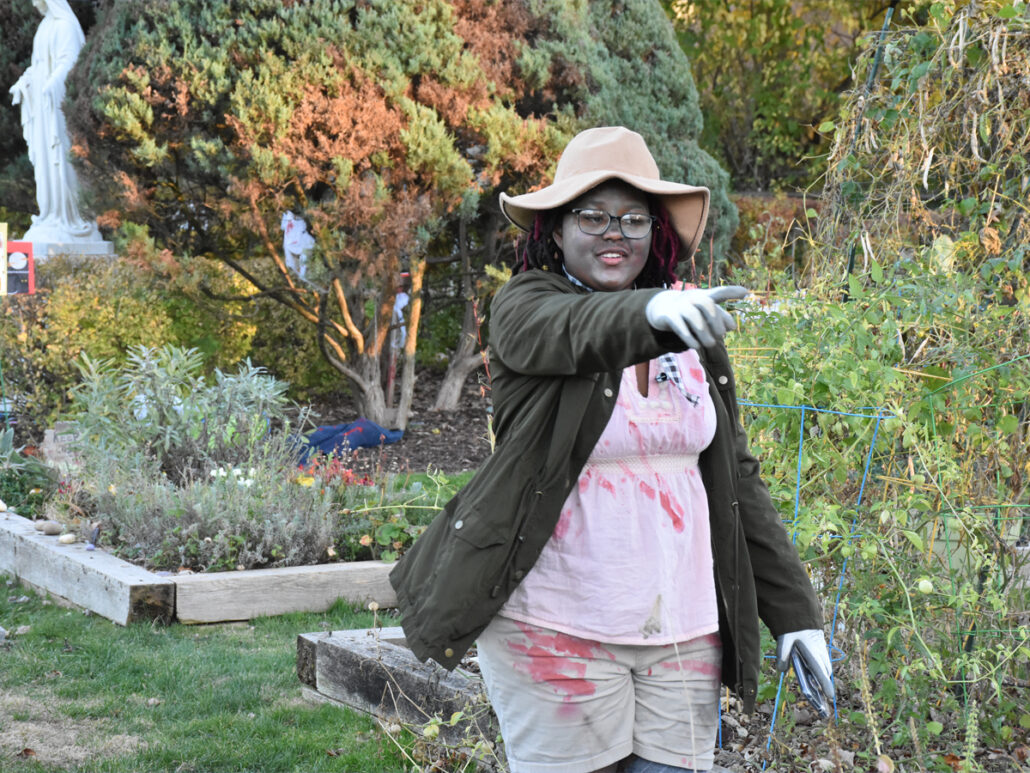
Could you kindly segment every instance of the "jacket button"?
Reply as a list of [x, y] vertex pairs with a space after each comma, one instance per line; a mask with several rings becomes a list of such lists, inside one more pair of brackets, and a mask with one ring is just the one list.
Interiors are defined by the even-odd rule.
[[517, 570], [513, 576], [516, 581], [520, 581], [524, 578], [525, 574], [524, 570]]
[[613, 392], [611, 388], [605, 388], [604, 391], [604, 395], [609, 398], [613, 397]]
[[717, 380], [720, 385], [724, 385], [728, 383], [728, 377], [725, 375], [720, 375]]
[[461, 529], [463, 526], [463, 521], [459, 519], [454, 524], [454, 528], [457, 529]]
[[454, 653], [453, 649], [448, 647], [444, 651], [444, 653], [445, 657], [449, 658], [453, 657]]

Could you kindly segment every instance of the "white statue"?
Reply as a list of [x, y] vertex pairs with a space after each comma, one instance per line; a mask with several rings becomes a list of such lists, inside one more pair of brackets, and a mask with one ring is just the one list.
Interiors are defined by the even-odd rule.
[[396, 294], [392, 315], [391, 326], [393, 329], [390, 339], [391, 347], [398, 350], [403, 349], [406, 342], [406, 332], [404, 312], [409, 303], [410, 297], [407, 292], [400, 290]]
[[111, 251], [111, 245], [103, 241], [95, 223], [85, 219], [78, 210], [79, 187], [76, 174], [69, 160], [70, 140], [61, 106], [65, 93], [65, 81], [85, 42], [84, 33], [67, 0], [33, 0], [33, 4], [44, 17], [34, 36], [31, 65], [10, 90], [14, 106], [21, 104], [21, 122], [34, 172], [39, 214], [32, 217], [32, 225], [21, 240], [32, 242], [39, 258], [53, 252], [106, 253]]
[[311, 251], [315, 245], [315, 241], [312, 235], [308, 233], [306, 222], [291, 211], [287, 211], [283, 215], [281, 221], [281, 228], [284, 232], [283, 248], [287, 267], [293, 269], [302, 279], [306, 278], [307, 261]]

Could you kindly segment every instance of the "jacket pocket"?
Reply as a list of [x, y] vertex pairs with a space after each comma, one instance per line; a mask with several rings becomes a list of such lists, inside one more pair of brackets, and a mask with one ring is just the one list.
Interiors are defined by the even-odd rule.
[[460, 576], [463, 587], [460, 598], [442, 599], [441, 612], [449, 622], [450, 638], [458, 639], [484, 627], [507, 599], [514, 562], [523, 541], [520, 532], [535, 498], [531, 487], [523, 491], [516, 503], [496, 503], [490, 508], [471, 510], [465, 524], [455, 530], [458, 520], [453, 524], [454, 536], [450, 558], [452, 573]]
[[484, 517], [481, 512], [475, 511], [466, 518], [458, 517], [451, 526], [455, 538], [464, 542], [476, 548], [484, 549], [503, 544], [508, 541], [510, 526], [503, 527]]

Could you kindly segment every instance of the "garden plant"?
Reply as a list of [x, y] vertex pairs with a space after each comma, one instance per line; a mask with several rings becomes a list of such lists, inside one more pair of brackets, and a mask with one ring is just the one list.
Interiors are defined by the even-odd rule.
[[[1028, 760], [1030, 651], [1027, 572], [1030, 391], [1030, 264], [1027, 260], [1025, 90], [1030, 23], [1023, 3], [932, 3], [923, 25], [904, 13], [879, 50], [874, 36], [858, 69], [860, 88], [844, 101], [837, 124], [822, 191], [825, 208], [808, 212], [805, 260], [766, 260], [757, 249], [733, 278], [769, 294], [735, 338], [751, 438], [801, 551], [824, 590], [838, 653], [838, 717], [816, 747], [796, 747], [776, 731], [770, 749], [778, 769], [792, 770], [823, 758], [840, 770], [843, 754], [878, 770], [1021, 770]], [[792, 714], [782, 712], [779, 726], [791, 727]]]
[[306, 410], [290, 410], [286, 385], [247, 363], [234, 374], [217, 370], [210, 382], [204, 375], [202, 355], [197, 350], [132, 348], [125, 365], [82, 357], [81, 382], [73, 391], [68, 422], [75, 438], [70, 449], [77, 462], [43, 510], [45, 515], [68, 524], [88, 539], [98, 525], [109, 551], [152, 570], [224, 571], [378, 558], [391, 560], [418, 535], [457, 484], [439, 473], [416, 476], [356, 477], [339, 457], [315, 457], [302, 464], [303, 432], [311, 427]]

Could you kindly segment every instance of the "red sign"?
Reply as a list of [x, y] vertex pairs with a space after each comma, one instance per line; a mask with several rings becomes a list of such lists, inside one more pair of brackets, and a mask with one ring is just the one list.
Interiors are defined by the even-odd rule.
[[0, 290], [4, 290], [5, 294], [33, 294], [35, 290], [35, 279], [33, 250], [31, 242], [7, 241], [6, 275], [0, 278]]

